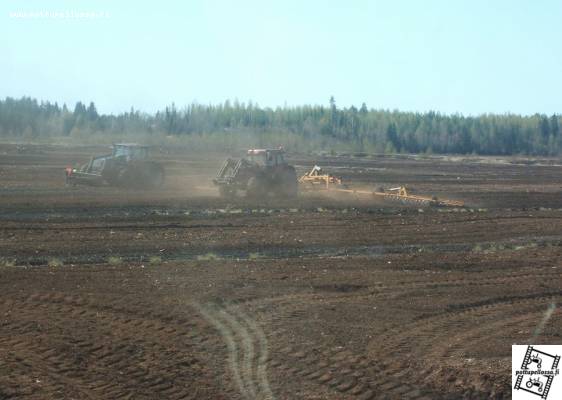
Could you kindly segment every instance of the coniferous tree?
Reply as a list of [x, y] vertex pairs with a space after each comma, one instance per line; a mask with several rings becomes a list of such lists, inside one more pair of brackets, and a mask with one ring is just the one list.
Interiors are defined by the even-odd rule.
[[432, 152], [439, 153], [520, 154], [554, 155], [562, 153], [562, 136], [560, 132], [560, 116], [556, 114], [549, 116], [539, 114], [524, 116], [510, 114], [500, 115], [487, 114], [478, 116], [444, 115], [434, 112], [418, 113], [368, 109], [364, 102], [359, 109], [352, 105], [347, 108], [338, 108], [332, 95], [329, 105], [265, 108], [251, 102], [228, 101], [219, 105], [202, 105], [193, 103], [180, 110], [173, 104], [152, 115], [142, 113], [132, 108], [129, 112], [113, 115], [100, 114], [92, 101], [87, 107], [81, 102], [77, 102], [72, 112], [66, 106], [25, 97], [18, 99], [8, 97], [0, 101], [0, 135], [30, 138], [45, 136], [67, 135], [79, 137], [93, 133], [113, 134], [130, 133], [163, 133], [169, 135], [201, 135], [205, 134], [228, 135], [230, 141], [252, 132], [261, 142], [264, 137], [301, 137], [304, 143], [310, 142], [323, 147], [338, 145], [348, 148], [373, 151]]

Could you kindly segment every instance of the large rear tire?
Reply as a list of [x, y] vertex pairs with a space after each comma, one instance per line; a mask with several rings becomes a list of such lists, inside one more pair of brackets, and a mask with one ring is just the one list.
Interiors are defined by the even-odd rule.
[[[121, 185], [121, 177], [123, 170], [123, 166], [119, 164], [113, 159], [105, 159], [104, 166], [101, 172], [101, 176], [105, 182], [112, 186], [117, 186]], [[83, 166], [82, 170], [86, 169]]]
[[119, 172], [119, 182], [118, 186], [126, 188], [142, 188], [145, 182], [144, 175], [135, 164], [130, 164], [125, 167]]
[[291, 199], [298, 197], [298, 182], [296, 172], [293, 167], [287, 167], [282, 173], [277, 192], [280, 197]]
[[119, 171], [118, 186], [127, 188], [142, 189], [152, 189], [161, 187], [164, 184], [165, 174], [163, 167], [159, 164], [151, 162], [145, 163], [131, 162]]
[[164, 168], [160, 164], [154, 163], [150, 163], [148, 166], [147, 180], [146, 183], [149, 188], [160, 188], [164, 184], [165, 176]]
[[266, 193], [265, 186], [261, 179], [255, 177], [251, 177], [248, 181], [247, 186], [246, 197], [253, 199], [259, 199], [264, 197]]
[[223, 185], [219, 186], [219, 192], [220, 196], [227, 199], [231, 199], [235, 197], [236, 197], [236, 189], [229, 187], [231, 186], [226, 185]]

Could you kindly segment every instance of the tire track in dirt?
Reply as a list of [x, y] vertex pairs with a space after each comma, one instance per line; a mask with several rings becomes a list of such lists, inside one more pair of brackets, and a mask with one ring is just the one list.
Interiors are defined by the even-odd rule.
[[267, 296], [256, 298], [239, 300], [233, 303], [246, 307], [267, 308], [271, 313], [275, 312], [280, 318], [282, 314], [292, 313], [295, 307], [308, 307], [311, 303], [328, 301], [335, 302], [374, 296], [383, 296], [390, 293], [394, 296], [408, 294], [412, 289], [435, 288], [440, 288], [448, 286], [465, 286], [474, 287], [496, 285], [510, 285], [514, 282], [545, 279], [549, 280], [553, 278], [557, 278], [562, 274], [562, 270], [554, 270], [550, 267], [544, 267], [545, 272], [534, 270], [505, 274], [498, 273], [490, 276], [470, 278], [442, 279], [433, 275], [423, 280], [397, 281], [390, 284], [382, 283], [360, 286], [355, 290], [349, 292], [333, 290], [328, 291], [312, 286], [312, 292], [297, 293]]
[[[305, 378], [323, 386], [327, 389], [340, 393], [338, 399], [350, 395], [364, 399], [377, 398], [383, 392], [392, 398], [416, 398], [420, 397], [439, 398], [416, 371], [409, 371], [399, 366], [390, 368], [378, 366], [373, 360], [381, 359], [386, 360], [389, 352], [395, 351], [403, 352], [403, 342], [422, 335], [435, 336], [435, 329], [445, 326], [441, 331], [453, 329], [453, 333], [464, 333], [468, 336], [466, 324], [457, 321], [469, 315], [478, 316], [480, 312], [489, 314], [497, 309], [514, 309], [515, 303], [519, 306], [518, 310], [538, 310], [558, 292], [544, 292], [523, 298], [520, 297], [493, 299], [485, 304], [470, 304], [435, 316], [423, 318], [409, 325], [397, 327], [386, 335], [377, 339], [378, 347], [384, 349], [384, 353], [367, 358], [357, 357], [348, 352], [348, 359], [338, 357], [338, 351], [316, 343], [310, 345], [317, 351], [312, 351], [296, 347], [275, 351], [271, 365], [282, 371], [289, 371], [296, 376]], [[307, 293], [271, 297], [264, 299], [253, 299], [239, 304], [254, 308], [258, 312], [265, 312], [272, 315], [273, 331], [270, 337], [272, 343], [283, 342], [284, 332], [276, 332], [275, 326], [280, 327], [284, 325], [286, 320], [306, 318], [306, 309], [315, 301], [326, 302], [326, 296], [318, 293]], [[497, 275], [472, 279], [447, 279], [443, 281], [429, 281], [399, 282], [393, 285], [385, 285], [384, 289], [406, 293], [417, 287], [457, 285], [469, 286], [511, 284], [515, 281], [527, 280], [538, 276], [547, 279], [560, 275], [558, 271], [538, 273], [526, 271], [509, 276]], [[338, 301], [343, 298], [358, 297], [356, 293], [334, 294], [330, 293], [329, 300]], [[497, 322], [498, 327], [508, 322], [514, 315], [509, 314], [504, 322]], [[494, 327], [489, 331], [484, 327], [477, 327], [484, 331], [495, 332]], [[519, 311], [512, 310], [516, 316]]]
[[[387, 290], [394, 293], [398, 290], [403, 289], [407, 289], [424, 288], [430, 286], [436, 288], [447, 286], [483, 286], [503, 284], [511, 284], [512, 281], [527, 281], [532, 278], [535, 282], [539, 278], [547, 280], [556, 277], [562, 276], [562, 270], [552, 270], [552, 267], [544, 267], [545, 272], [540, 272], [540, 269], [534, 268], [527, 271], [511, 273], [499, 273], [492, 276], [480, 276], [473, 278], [442, 279], [441, 277], [432, 275], [425, 279], [418, 280], [398, 281], [390, 284], [384, 283], [379, 283], [368, 285], [356, 285], [358, 290], [346, 291], [347, 290], [338, 291], [337, 288], [329, 291], [330, 297], [339, 298], [350, 298], [361, 297], [367, 295], [373, 295], [369, 291], [376, 290], [382, 291]], [[257, 298], [243, 299], [234, 302], [232, 303], [248, 306], [260, 306], [280, 304], [279, 301], [302, 300], [325, 300], [325, 296], [328, 292], [320, 287], [314, 286], [310, 286], [306, 289], [312, 289], [314, 292], [295, 293], [279, 295], [264, 296]]]
[[[534, 313], [535, 317], [540, 318], [541, 311], [551, 302], [559, 298], [559, 294], [545, 293], [537, 294], [535, 298], [520, 298], [491, 300], [489, 303], [480, 305], [471, 305], [459, 311], [450, 311], [423, 319], [389, 330], [387, 334], [382, 335], [370, 344], [368, 354], [373, 358], [383, 357], [392, 354], [397, 358], [403, 359], [407, 355], [416, 358], [417, 342], [424, 343], [423, 351], [424, 357], [445, 357], [454, 351], [456, 355], [462, 349], [472, 349], [470, 338], [481, 338], [483, 334], [489, 341], [517, 321], [523, 321]], [[457, 340], [457, 344], [452, 348], [444, 347], [441, 338], [441, 332], [447, 332], [448, 341]], [[417, 370], [414, 375], [416, 381], [421, 382], [424, 376], [428, 376], [431, 372]], [[399, 365], [395, 364], [394, 370], [398, 369]]]
[[[404, 356], [399, 364], [391, 365], [388, 355], [395, 351], [400, 352], [400, 348], [396, 349], [391, 340], [377, 340], [378, 347], [383, 349], [383, 353], [369, 356], [358, 356], [349, 351], [342, 348], [332, 348], [316, 343], [309, 345], [315, 350], [308, 350], [301, 347], [288, 347], [274, 352], [275, 358], [272, 365], [283, 371], [288, 371], [297, 377], [301, 377], [312, 381], [336, 392], [342, 392], [335, 398], [342, 399], [346, 398], [373, 399], [382, 397], [415, 399], [419, 398], [434, 399], [442, 398], [439, 392], [435, 392], [424, 380], [432, 371], [417, 372], [411, 367], [403, 366]], [[412, 330], [408, 330], [404, 335], [406, 339], [423, 335], [423, 331], [413, 336]], [[487, 329], [481, 327], [482, 331], [494, 332], [497, 327], [493, 326]], [[464, 332], [464, 325], [458, 327], [457, 332]], [[385, 360], [379, 365], [375, 360]], [[498, 326], [505, 325], [505, 321], [497, 324]], [[279, 338], [271, 341], [283, 341]], [[424, 354], [431, 359], [431, 354]], [[444, 349], [437, 346], [437, 350]], [[474, 336], [479, 336], [477, 331]], [[486, 396], [485, 392], [480, 395]]]
[[[302, 345], [283, 347], [287, 345], [287, 336], [284, 331], [279, 330], [269, 333], [267, 341], [261, 329], [252, 326], [254, 322], [237, 306], [218, 307], [214, 305], [194, 305], [219, 331], [229, 347], [229, 367], [244, 399], [262, 398], [269, 399], [268, 395], [261, 397], [266, 390], [261, 391], [252, 379], [257, 375], [263, 386], [267, 378], [258, 376], [269, 366], [277, 371], [276, 378], [283, 380], [283, 376], [291, 374], [291, 381], [304, 379], [314, 385], [318, 385], [327, 393], [331, 393], [330, 398], [341, 400], [345, 399], [364, 400], [379, 398], [383, 393], [391, 398], [421, 399], [440, 398], [437, 394], [406, 382], [398, 375], [389, 374], [378, 366], [376, 360], [371, 360], [342, 348], [333, 348], [321, 343], [311, 343], [307, 346]], [[275, 343], [273, 353], [267, 354], [267, 342]], [[254, 364], [248, 365], [248, 353], [254, 354]], [[256, 353], [255, 348], [260, 341], [262, 349]], [[255, 392], [258, 397], [253, 397]]]
[[[504, 335], [509, 329], [520, 326], [523, 322], [540, 319], [542, 307], [538, 305], [530, 309], [522, 310], [515, 315], [501, 317], [495, 316], [493, 321], [471, 327], [467, 327], [460, 332], [453, 332], [454, 338], [457, 343], [449, 347], [439, 346], [435, 349], [436, 357], [449, 357], [456, 355], [468, 349], [475, 349], [474, 341], [488, 341], [500, 332]], [[430, 345], [432, 348], [437, 346]]]
[[274, 399], [274, 397], [269, 384], [267, 373], [268, 348], [268, 344], [266, 336], [262, 329], [258, 326], [256, 322], [240, 311], [239, 307], [231, 307], [233, 314], [238, 316], [249, 328], [253, 333], [259, 344], [259, 353], [257, 361], [256, 375], [266, 399], [270, 400]]
[[253, 400], [271, 400], [275, 398], [270, 387], [267, 375], [268, 346], [266, 336], [256, 323], [237, 307], [231, 306], [220, 307], [214, 304], [201, 305], [196, 303], [192, 306], [216, 328], [226, 342], [228, 350], [228, 360], [229, 368], [240, 393], [244, 399]]
[[[489, 385], [486, 376], [467, 369], [468, 363], [475, 363], [482, 366], [479, 370], [481, 371], [486, 369], [491, 343], [497, 338], [506, 336], [521, 329], [523, 324], [530, 321], [540, 319], [543, 308], [538, 305], [507, 315], [495, 313], [485, 321], [474, 325], [464, 323], [454, 327], [447, 327], [447, 346], [439, 333], [441, 329], [436, 329], [432, 332], [416, 332], [417, 337], [412, 336], [412, 349], [408, 350], [409, 359], [414, 360], [409, 367], [409, 376], [413, 383], [434, 382], [437, 377], [441, 376], [440, 380], [447, 380], [453, 389], [457, 378], [464, 380], [465, 389], [467, 381], [476, 387], [488, 386], [488, 390], [494, 390]], [[508, 381], [494, 381], [494, 386], [503, 393], [508, 398], [511, 388]], [[494, 346], [504, 347], [506, 355], [502, 357], [508, 358], [511, 351], [511, 341], [506, 345], [500, 341]], [[421, 336], [423, 340], [423, 356], [416, 351], [416, 342]], [[392, 370], [398, 370], [399, 361], [386, 360], [393, 365]], [[488, 393], [483, 397], [494, 397]], [[405, 359], [403, 354], [397, 358]], [[389, 346], [392, 355], [394, 350]], [[435, 363], [440, 366], [436, 370]], [[433, 360], [428, 364], [426, 360]], [[496, 347], [495, 354], [499, 351]], [[449, 364], [452, 359], [454, 364]]]
[[242, 377], [242, 372], [239, 363], [238, 344], [234, 338], [233, 331], [220, 321], [220, 317], [214, 312], [195, 305], [200, 314], [205, 318], [214, 326], [224, 339], [228, 349], [228, 360], [229, 368], [239, 391], [243, 399], [249, 399], [249, 393], [245, 382]]
[[289, 373], [296, 379], [303, 379], [320, 386], [333, 394], [332, 398], [340, 400], [369, 400], [383, 397], [395, 399], [440, 399], [440, 395], [420, 385], [412, 385], [399, 374], [391, 374], [378, 366], [376, 361], [355, 353], [342, 347], [330, 347], [324, 344], [315, 343], [305, 347], [301, 345], [276, 349], [271, 365], [282, 373]]
[[[2, 362], [12, 361], [10, 364], [14, 365], [8, 378], [22, 375], [30, 377], [35, 376], [35, 382], [36, 386], [29, 391], [8, 382], [4, 382], [4, 386], [0, 392], [0, 398], [19, 398], [34, 394], [39, 390], [39, 386], [47, 385], [47, 387], [51, 392], [58, 393], [65, 393], [66, 389], [71, 387], [70, 391], [84, 399], [92, 399], [97, 398], [87, 386], [87, 381], [78, 377], [71, 377], [60, 374], [59, 369], [61, 366], [65, 369], [70, 369], [67, 364], [63, 364], [61, 359], [52, 354], [52, 349], [33, 345], [33, 338], [24, 338], [20, 336], [19, 338], [5, 337], [0, 339], [0, 348], [8, 349], [8, 353]], [[5, 391], [12, 393], [7, 395]]]
[[[307, 302], [369, 294], [361, 291], [350, 293], [337, 293], [322, 291], [300, 295], [277, 296], [223, 307], [213, 306], [215, 317], [227, 327], [237, 344], [238, 364], [245, 386], [254, 388], [249, 394], [259, 396], [267, 392], [259, 383], [264, 375], [267, 383], [266, 368], [268, 361], [297, 379], [304, 379], [332, 393], [336, 399], [376, 398], [383, 392], [398, 398], [404, 394], [411, 398], [423, 397], [440, 398], [431, 394], [430, 389], [413, 383], [417, 379], [404, 381], [400, 370], [392, 370], [375, 363], [376, 357], [358, 357], [344, 349], [333, 349], [322, 344], [302, 345], [285, 351], [276, 343], [287, 343], [287, 339], [275, 329], [267, 337], [275, 346], [271, 360], [267, 352], [267, 340], [260, 339], [259, 332], [266, 338], [265, 333], [242, 311], [242, 305], [262, 312], [273, 313], [279, 326], [291, 312], [298, 318], [306, 318]], [[16, 300], [0, 299], [0, 307], [21, 311], [24, 319], [31, 320], [38, 312], [54, 316], [55, 324], [64, 324], [69, 318], [94, 320], [121, 338], [113, 346], [97, 348], [90, 338], [81, 338], [75, 344], [93, 354], [98, 369], [109, 368], [122, 371], [133, 378], [129, 385], [96, 378], [96, 384], [86, 387], [97, 396], [116, 398], [120, 396], [135, 396], [140, 388], [161, 398], [195, 398], [186, 390], [177, 393], [174, 381], [168, 382], [156, 374], [130, 368], [131, 360], [137, 361], [128, 354], [136, 344], [163, 354], [162, 358], [170, 358], [170, 364], [178, 363], [178, 358], [167, 347], [167, 343], [154, 344], [163, 337], [186, 341], [185, 346], [197, 344], [202, 348], [217, 347], [215, 329], [200, 318], [185, 319], [169, 312], [156, 312], [144, 309], [145, 305], [119, 305], [128, 303], [125, 297], [116, 303], [112, 300], [98, 303], [62, 293], [50, 293]], [[456, 333], [464, 333], [463, 323], [456, 323], [454, 319], [471, 312], [478, 318], [480, 310], [492, 317], [490, 310], [496, 313], [515, 304], [527, 304], [531, 307], [541, 308], [554, 294], [544, 292], [533, 295], [539, 299], [513, 297], [488, 300], [485, 304], [469, 303], [456, 305], [441, 316], [453, 318], [450, 324]], [[501, 284], [502, 275], [472, 279], [453, 279], [434, 281], [394, 282], [383, 287], [400, 289], [409, 283], [413, 288], [444, 283], [468, 285], [472, 281], [475, 285]], [[56, 363], [53, 369], [71, 380], [57, 387], [79, 386], [80, 379], [71, 375], [66, 364]], [[49, 350], [48, 344], [33, 344], [33, 338], [25, 337], [24, 345], [39, 352]], [[537, 275], [525, 271], [511, 275], [505, 284], [518, 280], [526, 280]], [[13, 328], [17, 332], [30, 330], [29, 321]], [[545, 279], [560, 275], [557, 271], [551, 273], [547, 271], [541, 274]], [[427, 335], [435, 334], [435, 325], [420, 333]], [[413, 323], [420, 323], [440, 316], [428, 316]], [[410, 336], [417, 329], [406, 324]], [[394, 344], [391, 340], [382, 342], [382, 346]], [[143, 358], [139, 362], [149, 362], [151, 358]], [[69, 352], [63, 352], [61, 358], [68, 357]], [[260, 342], [265, 343], [264, 350], [260, 350]], [[446, 321], [437, 327], [448, 326]], [[134, 336], [126, 333], [137, 330]], [[10, 342], [1, 344], [8, 348]], [[273, 307], [266, 307], [269, 300]], [[283, 307], [278, 314], [276, 307]], [[443, 350], [436, 346], [435, 351]]]
[[[26, 323], [19, 327], [12, 324], [9, 336], [2, 341], [2, 346], [16, 353], [16, 359], [26, 359], [38, 371], [49, 375], [49, 379], [41, 379], [45, 382], [41, 389], [44, 395], [58, 393], [68, 393], [87, 386], [94, 392], [99, 394], [128, 395], [128, 391], [109, 379], [100, 381], [100, 377], [90, 368], [91, 374], [87, 374], [77, 368], [75, 372], [73, 371], [72, 358], [68, 351], [64, 351], [60, 340], [37, 341], [29, 332], [30, 324]], [[114, 365], [110, 357], [116, 349], [107, 345], [95, 346], [94, 341], [87, 341], [79, 347], [82, 354], [88, 354], [92, 364], [98, 367], [103, 366], [109, 369]], [[57, 325], [61, 324], [59, 310], [66, 314], [68, 310], [64, 308], [56, 311], [44, 305], [35, 305], [33, 311], [49, 313], [52, 322]], [[33, 319], [36, 314], [30, 313], [25, 309], [26, 303], [18, 302], [13, 305], [18, 308], [18, 318], [26, 318]], [[57, 381], [66, 376], [65, 385], [57, 385]], [[73, 383], [68, 378], [68, 374], [77, 374]]]
[[[42, 369], [46, 364], [51, 374], [64, 380], [62, 385], [41, 388], [50, 393], [58, 393], [61, 389], [81, 391], [87, 388], [94, 398], [115, 398], [131, 396], [135, 398], [196, 398], [190, 388], [191, 379], [186, 380], [193, 372], [204, 368], [193, 354], [194, 339], [198, 339], [203, 344], [207, 341], [205, 331], [212, 335], [212, 331], [203, 320], [175, 323], [176, 317], [160, 313], [140, 313], [118, 307], [92, 305], [82, 299], [57, 293], [48, 294], [0, 302], [0, 308], [17, 310], [17, 318], [24, 323], [9, 324], [10, 332], [6, 334], [1, 343], [3, 347], [12, 349], [17, 352], [17, 356], [24, 359], [34, 355], [32, 365]], [[30, 325], [38, 312], [48, 314], [54, 326], [58, 330], [69, 324], [74, 327], [73, 323], [68, 321], [68, 316], [77, 321], [96, 321], [95, 335], [111, 335], [114, 339], [109, 343], [97, 344], [96, 336], [72, 338], [70, 345], [61, 340], [36, 340]], [[76, 354], [88, 362], [81, 369], [73, 363]], [[162, 372], [149, 368], [155, 362], [161, 366], [166, 366]], [[111, 370], [116, 372], [116, 378], [111, 379]], [[89, 398], [86, 391], [80, 398]], [[181, 345], [180, 351], [176, 350]]]

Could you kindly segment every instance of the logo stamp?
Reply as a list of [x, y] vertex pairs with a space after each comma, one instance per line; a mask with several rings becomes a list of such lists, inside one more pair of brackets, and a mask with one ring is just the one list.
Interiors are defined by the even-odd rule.
[[535, 399], [539, 398], [544, 400], [551, 399], [562, 399], [562, 378], [559, 377], [560, 372], [558, 368], [562, 352], [562, 345], [546, 345], [542, 346], [536, 345], [512, 345], [512, 361], [513, 399]]

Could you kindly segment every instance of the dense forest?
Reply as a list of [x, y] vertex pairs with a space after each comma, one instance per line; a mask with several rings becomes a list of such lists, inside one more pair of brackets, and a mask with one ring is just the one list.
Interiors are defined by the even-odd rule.
[[561, 116], [536, 114], [528, 116], [509, 114], [496, 115], [490, 114], [475, 116], [445, 115], [435, 112], [420, 113], [393, 111], [369, 108], [364, 103], [359, 107], [339, 108], [333, 98], [325, 105], [264, 108], [250, 102], [227, 101], [219, 105], [191, 104], [179, 110], [174, 104], [154, 114], [141, 113], [135, 110], [117, 115], [99, 114], [94, 103], [86, 104], [79, 102], [72, 108], [55, 103], [39, 101], [28, 97], [17, 99], [8, 97], [0, 102], [0, 137], [18, 140], [31, 140], [46, 137], [86, 138], [90, 135], [102, 136], [137, 135], [164, 135], [168, 137], [213, 137], [219, 142], [221, 138], [251, 133], [257, 137], [274, 137], [282, 145], [285, 137], [298, 138], [292, 146], [305, 146], [309, 143], [327, 150], [344, 147], [361, 152], [445, 153], [495, 155], [562, 155]]

